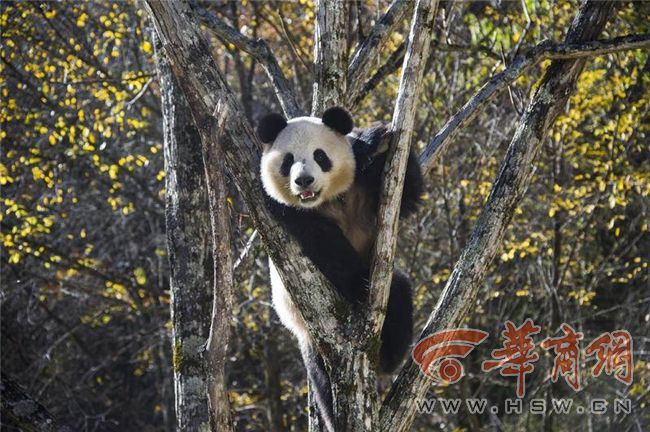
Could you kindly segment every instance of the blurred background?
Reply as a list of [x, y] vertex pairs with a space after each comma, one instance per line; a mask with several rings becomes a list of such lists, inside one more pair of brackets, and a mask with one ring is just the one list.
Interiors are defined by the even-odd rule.
[[[172, 431], [174, 427], [169, 278], [164, 216], [165, 186], [160, 100], [153, 29], [142, 6], [134, 2], [2, 2], [0, 67], [1, 209], [1, 373], [46, 407], [55, 419], [77, 431]], [[515, 396], [515, 380], [480, 371], [480, 361], [499, 345], [505, 319], [520, 325], [528, 317], [543, 327], [538, 342], [564, 321], [585, 334], [587, 343], [603, 332], [624, 329], [634, 336], [635, 381], [628, 387], [608, 376], [590, 377], [591, 363], [582, 365], [584, 391], [575, 394], [562, 380], [551, 388], [554, 397], [569, 397], [584, 403], [591, 398], [630, 397], [632, 414], [596, 416], [574, 414], [548, 419], [529, 414], [507, 416], [471, 415], [462, 409], [456, 416], [420, 415], [413, 430], [568, 430], [642, 429], [650, 424], [648, 343], [650, 315], [648, 216], [650, 177], [648, 51], [635, 50], [589, 59], [573, 97], [544, 143], [528, 193], [515, 216], [466, 325], [490, 332], [490, 338], [463, 362], [468, 376], [456, 385], [431, 388], [431, 397], [487, 397], [493, 404]], [[398, 261], [416, 283], [417, 328], [421, 328], [438, 298], [483, 204], [531, 89], [547, 63], [529, 71], [478, 115], [454, 140], [449, 150], [428, 178], [425, 204], [417, 215], [402, 225]], [[546, 39], [561, 41], [579, 5], [575, 1], [467, 1], [440, 8], [413, 143], [419, 150], [470, 96], [519, 51]], [[272, 311], [265, 253], [257, 240], [236, 269], [236, 302], [232, 323], [233, 341], [226, 368], [237, 431], [306, 430], [306, 381], [297, 346]], [[215, 1], [204, 6], [247, 36], [266, 39], [306, 108], [311, 98], [314, 7], [310, 0], [293, 2]], [[263, 70], [249, 56], [211, 37], [214, 56], [251, 122], [270, 111], [281, 111]], [[390, 119], [397, 90], [400, 47], [409, 24], [405, 22], [382, 53], [377, 84], [353, 110], [358, 126]], [[621, 1], [602, 38], [650, 32], [650, 3]], [[390, 3], [385, 0], [355, 1], [349, 20], [350, 54]], [[229, 184], [234, 256], [238, 257], [254, 230], [233, 184]], [[528, 395], [548, 397], [552, 357], [538, 350], [541, 358], [527, 380]]]

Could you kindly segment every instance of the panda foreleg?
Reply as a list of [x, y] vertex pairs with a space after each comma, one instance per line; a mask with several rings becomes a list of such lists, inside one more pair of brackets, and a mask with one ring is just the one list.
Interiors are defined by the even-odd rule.
[[418, 204], [421, 202], [421, 198], [424, 192], [424, 183], [418, 159], [412, 150], [408, 158], [400, 210], [400, 218], [404, 218], [414, 213], [417, 209]]
[[324, 428], [327, 432], [334, 432], [334, 412], [330, 381], [329, 376], [327, 372], [322, 358], [309, 342], [303, 342], [301, 345], [301, 350], [306, 369], [310, 387], [314, 396], [316, 404], [319, 410], [320, 419], [323, 424]]
[[412, 341], [413, 333], [413, 311], [411, 287], [411, 281], [403, 271], [396, 269], [393, 274], [388, 303], [386, 317], [383, 325], [381, 337], [382, 343], [380, 350], [380, 370], [385, 373], [392, 373], [401, 362], [408, 351]]

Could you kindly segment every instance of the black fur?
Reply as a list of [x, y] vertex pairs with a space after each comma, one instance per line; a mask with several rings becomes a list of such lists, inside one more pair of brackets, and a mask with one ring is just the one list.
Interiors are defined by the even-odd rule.
[[345, 135], [351, 132], [353, 128], [353, 121], [349, 113], [344, 109], [340, 107], [332, 107], [327, 110], [323, 113], [322, 120], [323, 124], [343, 135]]
[[[356, 130], [352, 137], [348, 138], [352, 144], [357, 164], [355, 181], [367, 189], [369, 196], [373, 197], [374, 213], [378, 212], [379, 201], [382, 185], [382, 177], [388, 153], [385, 149], [381, 149], [381, 145], [386, 146], [390, 140], [390, 133], [384, 124], [377, 124], [369, 128]], [[423, 180], [418, 160], [415, 154], [412, 150], [409, 155], [405, 177], [403, 193], [400, 211], [400, 218], [408, 217], [416, 211], [424, 191]]]
[[294, 158], [293, 154], [289, 153], [287, 153], [284, 157], [280, 169], [280, 173], [285, 177], [289, 176], [291, 168], [294, 163]]
[[329, 172], [332, 167], [332, 162], [325, 152], [321, 149], [316, 149], [313, 154], [313, 157], [324, 173], [325, 172]]
[[262, 143], [270, 143], [274, 141], [278, 135], [287, 125], [286, 119], [281, 114], [273, 113], [265, 116], [260, 120], [257, 129], [257, 134]]
[[330, 380], [322, 358], [312, 346], [307, 345], [301, 347], [302, 356], [307, 370], [310, 387], [319, 409], [319, 414], [325, 430], [329, 432], [334, 432], [334, 422], [333, 405]]
[[268, 198], [267, 204], [272, 214], [299, 243], [303, 251], [336, 288], [342, 297], [353, 304], [359, 303], [367, 297], [367, 275], [368, 271], [359, 255], [349, 242], [336, 223], [312, 211], [297, 209], [286, 206]]
[[405, 273], [398, 269], [393, 272], [386, 317], [384, 323], [381, 336], [382, 342], [380, 350], [380, 370], [385, 373], [392, 373], [400, 364], [409, 348], [413, 335], [413, 311], [411, 287], [411, 281]]

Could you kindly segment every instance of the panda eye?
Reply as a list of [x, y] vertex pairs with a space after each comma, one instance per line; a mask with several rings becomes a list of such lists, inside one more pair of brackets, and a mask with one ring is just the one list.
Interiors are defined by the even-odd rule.
[[313, 155], [314, 159], [325, 173], [331, 170], [332, 166], [332, 162], [324, 151], [320, 149], [318, 149], [314, 151]]
[[284, 157], [280, 170], [281, 174], [286, 177], [289, 176], [291, 168], [294, 163], [294, 158], [293, 154], [289, 153], [287, 153]]

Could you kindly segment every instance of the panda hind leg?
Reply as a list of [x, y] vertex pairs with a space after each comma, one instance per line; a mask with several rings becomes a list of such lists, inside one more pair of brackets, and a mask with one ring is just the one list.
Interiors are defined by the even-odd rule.
[[396, 269], [393, 274], [390, 290], [386, 317], [383, 325], [381, 337], [383, 342], [380, 349], [380, 370], [384, 373], [392, 373], [402, 361], [409, 349], [413, 338], [413, 310], [411, 282], [408, 276], [400, 270]]
[[300, 344], [303, 358], [307, 371], [307, 376], [312, 394], [318, 407], [320, 421], [323, 423], [323, 430], [327, 432], [334, 432], [334, 426], [335, 424], [333, 411], [333, 402], [329, 377], [322, 358], [309, 341]]

